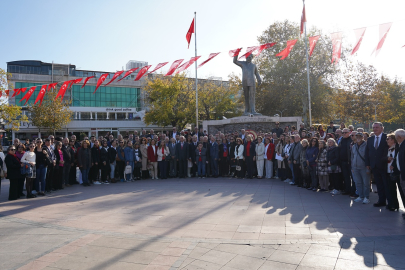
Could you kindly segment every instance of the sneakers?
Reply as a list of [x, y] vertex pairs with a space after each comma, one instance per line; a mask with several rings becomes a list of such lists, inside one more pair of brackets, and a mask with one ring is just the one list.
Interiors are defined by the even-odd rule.
[[95, 181], [94, 183], [95, 185], [99, 185], [102, 184], [98, 181]]
[[307, 190], [313, 190], [313, 188], [312, 187], [308, 187]]
[[287, 178], [287, 179], [283, 181], [287, 183], [291, 182], [291, 179]]
[[366, 198], [364, 198], [363, 203], [364, 204], [366, 204], [370, 203], [370, 200]]
[[317, 191], [317, 188], [313, 188], [312, 191]]
[[292, 185], [296, 185], [295, 182], [292, 181], [288, 184]]
[[107, 181], [105, 181], [104, 184], [111, 184]]
[[356, 199], [352, 201], [356, 202], [363, 202], [364, 199], [359, 197]]
[[335, 189], [331, 192], [329, 192], [333, 195], [340, 195], [341, 193], [341, 192]]

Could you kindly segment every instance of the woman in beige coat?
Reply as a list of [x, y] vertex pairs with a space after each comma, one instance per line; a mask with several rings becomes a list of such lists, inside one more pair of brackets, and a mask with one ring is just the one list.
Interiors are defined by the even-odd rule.
[[148, 157], [147, 152], [148, 147], [146, 143], [146, 138], [142, 138], [141, 141], [140, 149], [142, 157], [142, 178], [144, 179], [148, 178], [148, 171], [147, 167]]
[[265, 147], [262, 141], [263, 141], [262, 137], [260, 135], [257, 140], [258, 143], [256, 145], [256, 162], [258, 175], [258, 179], [261, 179], [263, 176], [264, 163], [264, 159]]

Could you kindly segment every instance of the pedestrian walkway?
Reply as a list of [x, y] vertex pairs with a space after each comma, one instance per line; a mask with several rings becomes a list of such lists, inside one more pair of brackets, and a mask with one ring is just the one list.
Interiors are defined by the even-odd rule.
[[[227, 178], [205, 179], [187, 179], [150, 180], [85, 187], [77, 185], [53, 193], [49, 196], [27, 200], [7, 201], [8, 183], [2, 180], [2, 192], [0, 196], [0, 269], [161, 269], [243, 269], [405, 269], [404, 257], [405, 251], [405, 223], [401, 215], [403, 208], [397, 213], [374, 207], [370, 204], [356, 204], [347, 196], [315, 192], [289, 185], [275, 179], [231, 179]], [[371, 194], [371, 202], [377, 201], [376, 194]]]

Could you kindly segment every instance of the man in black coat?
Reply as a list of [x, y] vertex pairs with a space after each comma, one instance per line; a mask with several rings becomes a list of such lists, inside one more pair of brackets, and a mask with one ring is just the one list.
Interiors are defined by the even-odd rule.
[[350, 137], [350, 130], [346, 128], [342, 131], [343, 136], [340, 141], [339, 146], [339, 155], [343, 178], [344, 181], [345, 191], [342, 195], [348, 195], [355, 196], [355, 194], [356, 188], [354, 183], [351, 178], [351, 166], [350, 162], [351, 158], [350, 145], [352, 141]]
[[388, 200], [388, 207], [392, 202], [391, 197], [388, 189], [387, 168], [387, 164], [386, 159], [388, 152], [388, 146], [386, 141], [387, 135], [383, 132], [384, 128], [381, 122], [376, 122], [373, 124], [373, 128], [374, 136], [368, 137], [365, 156], [366, 162], [366, 166], [371, 169], [376, 183], [379, 198], [378, 202], [373, 205], [376, 207], [386, 206]]
[[191, 159], [193, 166], [191, 170], [191, 174], [194, 178], [196, 176], [198, 168], [196, 162], [196, 154], [195, 150], [196, 150], [198, 145], [197, 144], [197, 135], [194, 135], [192, 138], [192, 142], [193, 143], [189, 144], [189, 158]]
[[185, 137], [184, 136], [180, 136], [180, 141], [176, 146], [177, 159], [179, 166], [179, 178], [185, 178], [187, 174], [187, 169], [189, 154], [189, 149], [188, 145], [185, 141]]

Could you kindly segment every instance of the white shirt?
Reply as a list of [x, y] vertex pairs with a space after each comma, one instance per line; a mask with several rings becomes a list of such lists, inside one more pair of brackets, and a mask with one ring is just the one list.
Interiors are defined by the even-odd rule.
[[173, 132], [172, 137], [172, 138], [176, 139], [176, 136], [177, 132]]
[[34, 152], [28, 151], [27, 152], [26, 151], [21, 159], [22, 164], [23, 162], [30, 163], [34, 163], [35, 165], [36, 161], [36, 154]]
[[[393, 151], [388, 150], [388, 154], [386, 155], [389, 157], [393, 157], [394, 159], [396, 154], [397, 154], [395, 150], [395, 146], [393, 149]], [[387, 165], [387, 172], [390, 173], [393, 171], [390, 168], [391, 164], [392, 166], [393, 160], [391, 160]], [[397, 167], [398, 165], [398, 159], [397, 161]]]
[[267, 154], [268, 148], [270, 144], [271, 143], [268, 144], [265, 146], [264, 159], [267, 159]]

